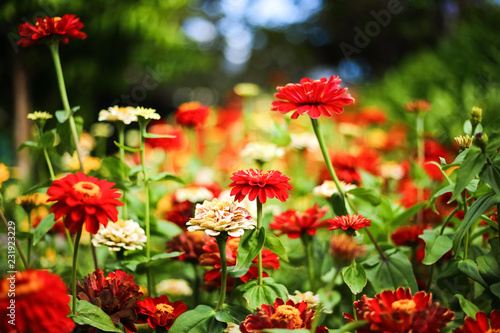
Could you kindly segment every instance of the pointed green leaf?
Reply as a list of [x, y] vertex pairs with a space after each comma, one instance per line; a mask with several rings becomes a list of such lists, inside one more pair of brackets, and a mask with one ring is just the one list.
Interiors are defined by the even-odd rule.
[[178, 183], [184, 184], [184, 181], [179, 177], [171, 173], [167, 172], [163, 172], [156, 175], [150, 177], [149, 180], [152, 181], [160, 182], [163, 181], [174, 181]]
[[280, 256], [278, 257], [286, 262], [288, 262], [289, 261], [288, 256], [284, 247], [281, 241], [278, 237], [273, 234], [269, 233], [266, 233], [266, 236], [264, 246], [268, 248], [272, 252], [277, 255]]
[[[109, 332], [122, 332], [122, 329], [117, 328], [109, 316], [100, 308], [87, 301], [81, 300], [76, 300], [76, 312], [74, 316], [71, 316], [71, 318], [76, 324], [81, 325], [89, 325], [98, 329], [102, 331]], [[71, 295], [69, 305], [71, 310], [73, 304], [72, 299]]]
[[358, 187], [350, 190], [346, 193], [349, 193], [360, 199], [368, 202], [374, 206], [380, 205], [381, 201], [380, 194], [376, 191], [372, 189], [362, 187]]
[[57, 118], [58, 122], [62, 124], [63, 123], [67, 121], [70, 115], [71, 114], [67, 111], [63, 110], [59, 110], [55, 112], [56, 120]]
[[473, 280], [481, 284], [484, 288], [488, 288], [488, 285], [481, 276], [477, 265], [474, 261], [470, 259], [466, 259], [459, 262], [458, 265], [459, 270]]
[[465, 155], [464, 159], [457, 172], [455, 187], [452, 197], [450, 201], [456, 200], [458, 196], [460, 196], [462, 192], [474, 177], [477, 176], [483, 167], [486, 161], [486, 156], [478, 147], [473, 147], [466, 150], [467, 154]]
[[25, 148], [29, 147], [38, 149], [39, 147], [40, 149], [39, 144], [38, 142], [30, 141], [25, 141], [19, 146], [18, 151], [20, 151]]
[[255, 258], [262, 249], [265, 242], [266, 237], [266, 233], [264, 228], [259, 229], [255, 228], [255, 229], [245, 231], [245, 232], [241, 238], [238, 247], [236, 266], [228, 271], [231, 277], [239, 277], [243, 276], [247, 272], [250, 265]]
[[56, 139], [56, 135], [54, 132], [50, 131], [51, 132], [46, 132], [40, 137], [39, 146], [39, 147], [43, 148], [47, 148], [47, 149], [51, 148], [55, 146]]
[[495, 283], [490, 286], [490, 289], [493, 294], [499, 298], [500, 298], [500, 282], [496, 283]]
[[288, 292], [285, 286], [280, 284], [274, 283], [274, 280], [270, 278], [263, 278], [263, 285], [259, 287], [257, 280], [252, 280], [238, 287], [239, 290], [244, 292], [243, 296], [247, 301], [250, 308], [254, 309], [261, 306], [263, 304], [273, 304], [277, 297], [278, 298], [287, 299]]
[[129, 147], [125, 145], [123, 145], [116, 141], [114, 141], [115, 145], [118, 147], [130, 152], [139, 152], [141, 151], [140, 148], [135, 148]]
[[431, 265], [438, 261], [445, 254], [452, 249], [453, 244], [452, 239], [452, 235], [450, 234], [439, 235], [437, 231], [433, 229], [429, 230], [424, 230], [423, 234], [419, 236], [426, 244], [425, 249], [425, 256], [421, 262], [426, 265]]
[[493, 256], [494, 255], [488, 254], [490, 255], [481, 256], [476, 259], [477, 264], [481, 275], [487, 283], [495, 283], [500, 282], [500, 263], [498, 259]]
[[33, 231], [34, 236], [33, 239], [33, 245], [36, 245], [50, 229], [54, 226], [56, 222], [54, 219], [54, 215], [55, 214], [51, 213], [44, 218]]
[[[411, 263], [407, 257], [401, 252], [398, 251], [388, 255], [389, 261], [375, 260], [369, 260], [365, 261], [365, 270], [369, 281], [377, 293], [387, 289], [396, 290], [398, 287], [411, 288], [411, 290], [418, 290], [416, 281]], [[386, 254], [390, 253], [388, 250]]]
[[343, 198], [339, 193], [335, 193], [329, 198], [329, 202], [336, 216], [343, 216], [348, 214], [346, 207], [346, 204], [344, 196]]
[[367, 280], [366, 273], [362, 265], [354, 263], [354, 266], [348, 266], [343, 268], [342, 274], [344, 281], [348, 286], [353, 294], [359, 294], [367, 284]]
[[420, 203], [411, 207], [399, 214], [392, 220], [391, 224], [398, 225], [405, 223], [411, 218], [419, 212], [425, 205], [425, 203]]
[[215, 314], [216, 320], [223, 322], [231, 322], [236, 324], [240, 324], [251, 312], [246, 308], [242, 306], [238, 305], [229, 305], [225, 304], [220, 311]]
[[168, 333], [208, 333], [206, 332], [215, 333], [222, 333], [227, 326], [228, 325], [217, 320], [215, 311], [211, 307], [204, 305], [199, 305], [194, 310], [186, 311], [177, 318]]
[[497, 195], [500, 195], [500, 163], [496, 161], [496, 163], [489, 165], [491, 164], [486, 164], [484, 168], [481, 172], [479, 176], [483, 180], [494, 190]]
[[463, 295], [457, 294], [454, 296], [459, 299], [459, 302], [462, 309], [466, 315], [472, 318], [475, 318], [476, 314], [476, 313], [480, 311], [478, 307], [473, 303], [466, 299]]

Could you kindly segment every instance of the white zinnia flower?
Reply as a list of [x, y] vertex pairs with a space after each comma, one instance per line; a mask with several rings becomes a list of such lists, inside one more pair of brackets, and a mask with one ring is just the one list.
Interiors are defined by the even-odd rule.
[[157, 120], [161, 118], [159, 114], [155, 112], [157, 111], [156, 110], [151, 108], [137, 107], [133, 112], [134, 115], [138, 117], [141, 117], [145, 119], [150, 119]]
[[130, 250], [142, 249], [144, 244], [147, 240], [144, 230], [140, 227], [138, 223], [132, 220], [119, 220], [115, 223], [109, 223], [105, 228], [102, 224], [98, 232], [92, 240], [94, 246], [108, 246], [110, 251], [119, 251], [123, 249]]
[[204, 201], [204, 204], [196, 204], [195, 216], [187, 223], [188, 231], [192, 231], [203, 230], [209, 235], [214, 237], [219, 235], [222, 232], [227, 232], [229, 236], [235, 237], [239, 237], [243, 235], [245, 229], [253, 229], [255, 226], [248, 211], [242, 207], [237, 206], [235, 202], [229, 201], [220, 201], [216, 198], [211, 201]]
[[159, 283], [156, 287], [157, 293], [161, 294], [165, 294], [176, 297], [179, 296], [188, 296], [192, 295], [192, 290], [187, 281], [182, 279], [168, 279]]
[[[336, 185], [334, 181], [330, 180], [325, 180], [322, 185], [318, 186], [313, 189], [313, 194], [322, 197], [329, 198], [335, 193], [339, 193], [339, 192]], [[340, 186], [341, 186], [344, 193], [347, 192], [352, 189], [356, 188], [356, 185], [352, 184], [345, 183], [344, 181], [340, 181]]]
[[295, 295], [289, 295], [289, 299], [293, 301], [295, 304], [299, 303], [303, 301], [307, 303], [307, 308], [314, 308], [318, 306], [319, 304], [319, 295], [315, 295], [310, 291], [303, 293], [297, 290], [293, 293], [295, 293]]
[[240, 155], [247, 163], [251, 163], [257, 161], [263, 163], [268, 162], [276, 158], [284, 156], [284, 149], [274, 144], [265, 142], [266, 143], [258, 143], [256, 142], [247, 144], [241, 152]]
[[316, 151], [319, 149], [319, 145], [316, 137], [314, 134], [306, 132], [302, 132], [304, 133], [294, 133], [290, 134], [291, 141], [290, 146], [298, 150], [306, 149], [310, 151]]
[[120, 107], [116, 106], [109, 107], [108, 110], [100, 110], [98, 121], [120, 121], [127, 125], [132, 122], [137, 121], [137, 117], [134, 113], [135, 109], [132, 107]]
[[36, 111], [32, 113], [28, 113], [27, 118], [35, 121], [38, 120], [47, 120], [53, 118], [52, 114], [49, 113], [44, 111]]
[[202, 202], [206, 200], [210, 200], [213, 199], [213, 195], [211, 191], [204, 187], [200, 186], [188, 186], [190, 187], [181, 188], [177, 189], [174, 194], [174, 198], [177, 202], [181, 202], [188, 201], [193, 203]]
[[241, 330], [239, 329], [239, 325], [228, 321], [226, 329], [222, 332], [225, 333], [241, 333]]

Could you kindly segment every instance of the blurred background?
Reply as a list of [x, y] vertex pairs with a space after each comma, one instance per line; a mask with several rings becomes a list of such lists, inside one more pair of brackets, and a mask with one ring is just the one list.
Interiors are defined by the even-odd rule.
[[30, 136], [31, 126], [25, 115], [36, 110], [53, 112], [62, 108], [53, 65], [48, 48], [40, 44], [23, 49], [16, 44], [20, 38], [17, 31], [19, 24], [26, 22], [34, 23], [36, 17], [76, 14], [86, 26], [82, 29], [89, 37], [85, 40], [71, 40], [69, 44], [61, 46], [60, 52], [71, 106], [80, 105], [85, 128], [96, 121], [99, 111], [113, 105], [154, 107], [163, 117], [172, 114], [181, 103], [195, 100], [210, 106], [224, 106], [234, 101], [233, 87], [240, 82], [256, 83], [263, 93], [274, 94], [276, 86], [298, 81], [305, 76], [314, 79], [338, 74], [361, 106], [373, 106], [383, 109], [390, 117], [404, 121], [409, 115], [404, 112], [404, 103], [416, 99], [430, 100], [433, 110], [426, 118], [426, 129], [442, 142], [451, 142], [453, 136], [461, 135], [463, 121], [467, 119], [472, 106], [483, 107], [485, 123], [499, 115], [500, 97], [500, 9], [498, 1], [432, 0], [205, 0], [85, 0], [2, 0], [0, 6], [1, 50], [0, 83], [0, 160], [8, 165], [24, 164], [15, 149]]

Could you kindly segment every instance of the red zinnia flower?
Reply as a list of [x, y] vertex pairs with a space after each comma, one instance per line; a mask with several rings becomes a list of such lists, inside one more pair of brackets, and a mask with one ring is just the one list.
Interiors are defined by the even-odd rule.
[[84, 26], [75, 15], [66, 14], [62, 17], [45, 17], [45, 19], [40, 18], [36, 18], [37, 23], [33, 25], [29, 23], [24, 23], [19, 26], [19, 33], [23, 38], [17, 42], [24, 47], [37, 43], [48, 42], [53, 42], [60, 41], [65, 44], [69, 42], [69, 38], [75, 38], [84, 39], [88, 36], [79, 30]]
[[417, 225], [411, 225], [409, 226], [403, 226], [395, 230], [391, 235], [391, 239], [395, 245], [402, 246], [408, 246], [410, 247], [415, 246], [421, 242], [424, 242], [418, 237], [423, 234], [425, 227]]
[[327, 213], [328, 209], [325, 207], [318, 209], [318, 203], [314, 207], [310, 208], [303, 212], [298, 212], [292, 209], [286, 211], [274, 217], [274, 221], [270, 224], [269, 228], [281, 231], [282, 234], [287, 234], [288, 237], [292, 239], [298, 238], [303, 234], [307, 233], [312, 236], [315, 235], [318, 228], [324, 227], [328, 226], [328, 221], [320, 221], [323, 216]]
[[190, 219], [194, 217], [195, 208], [195, 204], [188, 201], [182, 202], [175, 202], [170, 210], [165, 213], [166, 220], [171, 222], [175, 224], [184, 230], [187, 230], [186, 224]]
[[169, 331], [176, 318], [187, 310], [187, 305], [180, 301], [170, 302], [167, 296], [163, 295], [155, 298], [147, 297], [142, 301], [142, 300], [137, 301], [136, 310], [139, 318], [136, 323], [145, 323], [147, 322], [152, 329], [156, 329], [156, 327], [162, 327]]
[[[220, 267], [221, 269], [221, 264], [219, 250], [215, 238], [212, 237], [208, 243], [202, 249], [206, 252], [200, 256], [199, 261], [201, 266], [212, 266], [216, 267], [205, 274], [206, 285], [220, 288], [220, 283], [217, 283], [221, 276]], [[227, 267], [234, 266], [236, 265], [237, 254], [240, 238], [234, 237], [230, 237], [227, 242], [226, 251]], [[262, 264], [264, 269], [277, 269], [281, 266], [277, 255], [266, 249], [262, 251]], [[257, 261], [257, 257], [252, 261], [253, 265], [245, 275], [240, 278], [242, 282], [246, 282], [257, 277], [258, 273]], [[234, 282], [234, 278], [228, 277], [227, 284], [229, 288]], [[262, 276], [267, 277], [267, 273], [264, 272]]]
[[176, 137], [170, 138], [147, 138], [145, 142], [153, 148], [161, 148], [166, 151], [180, 150], [186, 147], [185, 140], [181, 129], [172, 127], [172, 126], [160, 121], [152, 123], [148, 128], [148, 132], [152, 134], [161, 135], [170, 135]]
[[407, 111], [411, 112], [415, 112], [430, 111], [431, 107], [431, 105], [428, 101], [424, 100], [416, 100], [406, 103], [405, 107]]
[[[415, 332], [438, 333], [440, 329], [447, 326], [454, 318], [454, 313], [449, 309], [444, 307], [440, 307], [438, 302], [432, 302], [432, 294], [421, 291], [412, 296], [410, 289], [405, 289], [401, 287], [394, 291], [386, 290], [379, 294], [375, 295], [375, 298], [369, 298], [365, 295], [358, 301], [354, 302], [354, 306], [356, 310], [357, 320], [361, 321], [364, 320], [369, 321], [367, 325], [357, 329], [357, 333], [381, 332], [385, 333], [408, 332]], [[355, 321], [352, 315], [344, 313], [344, 316], [349, 323]]]
[[[7, 333], [47, 332], [62, 333], [72, 332], [74, 327], [74, 323], [68, 316], [70, 309], [68, 305], [70, 298], [67, 293], [67, 288], [60, 277], [45, 270], [28, 270], [23, 272], [19, 272], [9, 275], [0, 281], [0, 316], [3, 318], [0, 321], [0, 331]], [[15, 326], [8, 322], [11, 320], [15, 321]], [[11, 302], [15, 299], [15, 303]]]
[[[312, 322], [315, 312], [313, 309], [307, 309], [307, 302], [301, 302], [296, 304], [291, 300], [289, 300], [285, 303], [281, 298], [277, 298], [273, 305], [262, 304], [261, 309], [257, 308], [257, 313], [254, 315], [248, 315], [244, 321], [240, 325], [240, 329], [242, 333], [258, 333], [266, 329], [279, 328], [292, 330], [297, 329], [311, 329]], [[316, 333], [327, 333], [328, 329], [323, 326], [316, 328]]]
[[341, 229], [349, 233], [353, 233], [358, 230], [367, 226], [371, 226], [371, 221], [360, 215], [350, 214], [349, 215], [337, 216], [333, 219], [326, 220], [332, 225], [326, 230], [332, 230]]
[[109, 219], [116, 223], [118, 212], [115, 206], [121, 206], [124, 204], [117, 200], [122, 194], [117, 193], [118, 189], [112, 189], [114, 183], [104, 180], [99, 180], [95, 177], [90, 177], [80, 172], [76, 174], [70, 174], [60, 179], [53, 182], [47, 193], [50, 197], [47, 201], [57, 201], [49, 210], [50, 213], [54, 213], [56, 220], [64, 216], [64, 222], [69, 231], [76, 232], [82, 229], [85, 222], [87, 231], [95, 235], [98, 232], [100, 224], [107, 225]]
[[341, 81], [338, 76], [332, 76], [329, 81], [325, 78], [318, 80], [312, 80], [308, 78], [301, 79], [299, 84], [288, 84], [284, 87], [277, 87], [278, 92], [274, 96], [285, 101], [272, 101], [273, 111], [278, 111], [283, 114], [293, 111], [295, 111], [290, 118], [295, 119], [300, 115], [308, 113], [311, 118], [315, 119], [319, 118], [322, 114], [328, 118], [332, 116], [332, 113], [338, 114], [343, 112], [343, 105], [349, 105], [355, 101], [349, 94], [345, 93], [348, 88], [340, 88]]
[[261, 203], [266, 203], [267, 197], [272, 198], [276, 198], [283, 202], [285, 202], [289, 195], [287, 191], [292, 189], [292, 187], [288, 182], [290, 179], [278, 171], [274, 170], [266, 171], [254, 169], [247, 170], [240, 170], [234, 173], [230, 179], [233, 181], [228, 187], [233, 187], [230, 193], [231, 196], [235, 196], [235, 200], [240, 202], [248, 195], [249, 200], [252, 201], [258, 198]]
[[454, 330], [453, 333], [500, 333], [500, 310], [493, 310], [490, 315], [490, 323], [488, 322], [488, 318], [485, 313], [481, 312], [476, 312], [476, 320], [470, 317], [466, 316], [464, 325]]
[[205, 122], [209, 115], [209, 107], [195, 101], [181, 104], [175, 113], [175, 117], [177, 124], [184, 126], [195, 127], [199, 127], [203, 126]]
[[117, 326], [120, 322], [128, 332], [136, 332], [137, 330], [134, 324], [137, 320], [137, 316], [134, 307], [137, 301], [142, 297], [143, 293], [139, 291], [139, 286], [133, 282], [134, 276], [119, 270], [115, 272], [110, 272], [106, 278], [102, 269], [98, 269], [83, 279], [83, 284], [77, 280], [77, 297], [78, 299], [87, 301], [97, 306], [110, 316], [111, 319]]
[[196, 231], [194, 232], [186, 232], [173, 237], [173, 239], [167, 242], [167, 247], [166, 249], [167, 253], [178, 251], [184, 253], [178, 257], [171, 259], [197, 263], [200, 256], [206, 252], [202, 249], [212, 238], [203, 231]]

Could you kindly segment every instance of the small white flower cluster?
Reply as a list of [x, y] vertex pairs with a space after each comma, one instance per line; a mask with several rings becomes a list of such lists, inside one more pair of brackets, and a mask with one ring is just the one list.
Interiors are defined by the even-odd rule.
[[115, 223], [108, 223], [107, 227], [101, 226], [98, 232], [92, 240], [92, 242], [96, 247], [103, 246], [107, 246], [110, 251], [131, 250], [142, 249], [147, 239], [145, 235], [145, 231], [140, 227], [138, 223], [132, 220], [119, 220]]
[[248, 163], [258, 162], [265, 163], [277, 158], [284, 156], [284, 149], [274, 144], [270, 143], [258, 143], [256, 142], [247, 144], [241, 152], [240, 156]]
[[237, 206], [235, 202], [229, 201], [220, 201], [216, 198], [211, 201], [204, 201], [204, 204], [196, 204], [195, 216], [187, 223], [188, 231], [196, 231], [200, 230], [204, 231], [209, 235], [214, 237], [219, 235], [222, 232], [227, 232], [229, 236], [235, 237], [239, 237], [243, 235], [245, 229], [252, 229], [256, 227], [248, 211], [242, 207]]
[[295, 293], [295, 295], [289, 295], [289, 299], [293, 301], [295, 304], [299, 303], [303, 301], [307, 303], [307, 308], [316, 308], [319, 304], [319, 295], [315, 295], [310, 291], [303, 293], [297, 290], [293, 293]]
[[137, 116], [133, 113], [135, 112], [135, 108], [129, 106], [127, 107], [120, 107], [116, 106], [109, 107], [108, 110], [100, 110], [98, 121], [120, 121], [128, 125], [132, 122], [137, 121]]
[[177, 202], [181, 202], [188, 201], [194, 203], [202, 202], [206, 200], [210, 200], [213, 199], [213, 193], [206, 188], [202, 186], [187, 186], [189, 187], [181, 188], [177, 189], [174, 194], [174, 198]]
[[[313, 194], [317, 196], [328, 198], [329, 198], [335, 193], [339, 193], [339, 192], [336, 185], [334, 181], [329, 180], [325, 180], [322, 185], [318, 186], [313, 189]], [[342, 181], [340, 181], [340, 185], [345, 194], [345, 192], [347, 192], [352, 189], [356, 188], [356, 185], [352, 184], [349, 184]]]
[[192, 290], [187, 281], [182, 279], [168, 279], [159, 283], [156, 288], [158, 294], [165, 294], [176, 297], [181, 296], [188, 296], [192, 295]]

